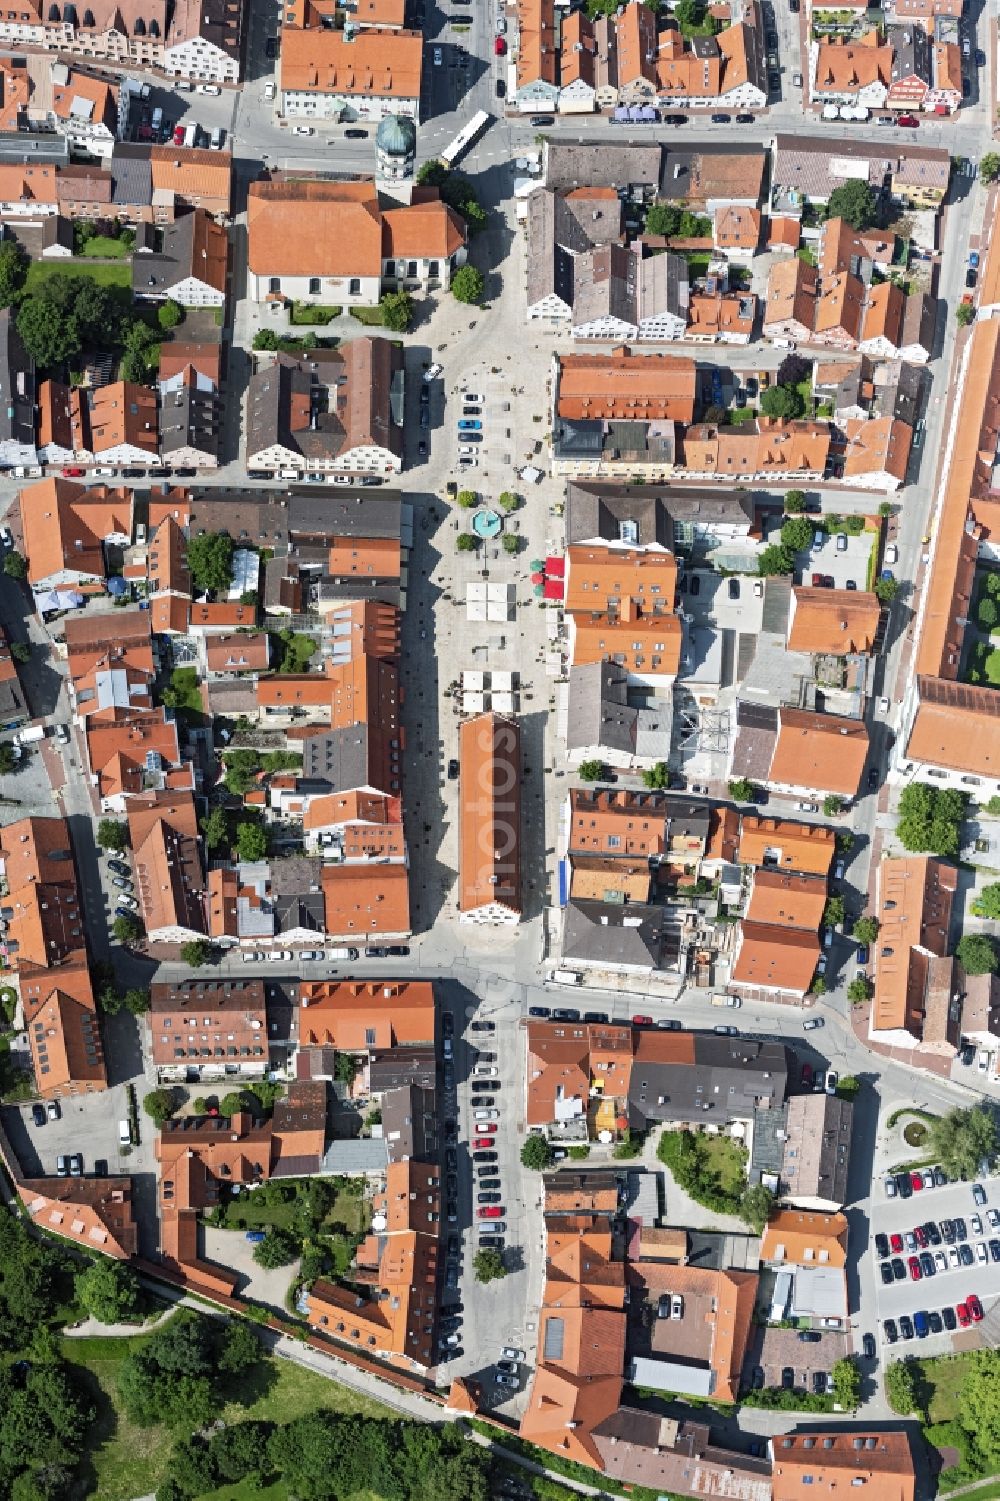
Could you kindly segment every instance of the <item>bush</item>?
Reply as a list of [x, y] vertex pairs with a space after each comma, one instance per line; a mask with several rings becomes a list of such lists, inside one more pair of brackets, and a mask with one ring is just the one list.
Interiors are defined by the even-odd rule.
[[475, 551], [478, 546], [478, 541], [474, 536], [468, 533], [460, 533], [456, 540], [456, 550], [460, 552], [466, 552]]
[[641, 1155], [644, 1144], [644, 1135], [639, 1132], [633, 1132], [627, 1127], [622, 1134], [621, 1138], [612, 1151], [612, 1156], [618, 1160], [632, 1160]]
[[100, 819], [98, 826], [96, 840], [101, 849], [118, 853], [123, 851], [128, 847], [129, 841], [128, 824], [112, 819]]
[[968, 975], [992, 974], [996, 972], [1000, 962], [994, 940], [986, 934], [973, 933], [964, 935], [959, 942], [954, 952]]
[[173, 1115], [177, 1107], [173, 1090], [165, 1087], [159, 1087], [148, 1093], [143, 1099], [143, 1109], [152, 1119], [158, 1128], [162, 1128], [164, 1122]]
[[471, 265], [467, 264], [457, 270], [451, 279], [451, 291], [456, 300], [468, 304], [480, 304], [485, 294], [485, 281], [481, 272]]
[[553, 1154], [553, 1149], [549, 1141], [539, 1133], [533, 1132], [526, 1139], [521, 1148], [520, 1159], [523, 1166], [532, 1170], [541, 1171], [551, 1166], [554, 1159]]
[[748, 802], [753, 801], [754, 785], [750, 780], [744, 777], [731, 780], [728, 785], [729, 794], [736, 802]]
[[157, 320], [161, 329], [165, 331], [169, 331], [177, 327], [181, 322], [184, 315], [183, 310], [174, 300], [168, 299], [159, 306], [157, 313]]
[[266, 1269], [275, 1269], [289, 1264], [295, 1260], [299, 1252], [299, 1243], [290, 1232], [279, 1227], [273, 1226], [268, 1229], [264, 1239], [254, 1247], [253, 1258], [256, 1264]]

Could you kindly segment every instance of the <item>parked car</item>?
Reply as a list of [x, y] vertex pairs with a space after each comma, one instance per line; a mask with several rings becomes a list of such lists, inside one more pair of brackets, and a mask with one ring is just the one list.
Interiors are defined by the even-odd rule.
[[811, 1018], [803, 1023], [803, 1030], [813, 1030], [822, 1028], [825, 1025], [824, 1018]]
[[899, 1329], [900, 1335], [903, 1340], [911, 1340], [914, 1336], [914, 1329], [913, 1324], [909, 1316], [904, 1314], [899, 1317]]
[[981, 1184], [977, 1182], [972, 1184], [972, 1195], [975, 1204], [980, 1207], [985, 1206], [987, 1202], [987, 1196], [985, 1190]]
[[31, 1106], [31, 1111], [33, 1122], [36, 1127], [44, 1126], [46, 1122], [46, 1114], [41, 1104], [36, 1102]]
[[893, 1319], [887, 1319], [883, 1321], [883, 1332], [887, 1342], [891, 1345], [897, 1342], [898, 1334], [896, 1323]]
[[58, 1121], [61, 1117], [61, 1108], [57, 1100], [52, 1100], [47, 1103], [46, 1112], [48, 1120], [52, 1122]]
[[862, 1340], [862, 1348], [864, 1357], [868, 1359], [875, 1359], [876, 1355], [876, 1342], [874, 1336], [870, 1333], [864, 1333]]

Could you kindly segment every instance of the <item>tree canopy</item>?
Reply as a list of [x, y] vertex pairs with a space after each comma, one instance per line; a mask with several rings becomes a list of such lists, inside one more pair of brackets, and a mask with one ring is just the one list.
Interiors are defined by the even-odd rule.
[[473, 1269], [477, 1281], [484, 1284], [501, 1279], [506, 1275], [506, 1268], [501, 1253], [493, 1248], [483, 1248], [478, 1251], [473, 1260]]
[[467, 264], [458, 269], [454, 274], [451, 281], [451, 292], [459, 302], [470, 304], [480, 304], [485, 294], [485, 280], [481, 272], [474, 266]]
[[381, 310], [383, 327], [396, 332], [405, 331], [409, 327], [413, 313], [413, 303], [411, 295], [404, 291], [384, 293], [380, 299], [379, 306]]
[[0, 242], [0, 307], [9, 308], [16, 300], [23, 286], [28, 266], [27, 257], [17, 240], [11, 238]]
[[781, 385], [774, 385], [767, 388], [761, 396], [759, 405], [762, 413], [771, 418], [786, 421], [793, 420], [801, 416], [804, 409], [803, 398], [795, 388]]
[[143, 1109], [151, 1118], [158, 1127], [162, 1127], [163, 1123], [173, 1115], [176, 1105], [173, 1089], [160, 1086], [147, 1093], [143, 1100]]
[[977, 1448], [993, 1468], [1000, 1466], [1000, 1352], [992, 1349], [973, 1352], [967, 1356], [963, 1378], [958, 1388], [958, 1405], [960, 1422], [967, 1432], [974, 1434]]
[[210, 942], [206, 939], [201, 938], [188, 941], [181, 945], [180, 954], [182, 962], [192, 968], [201, 967], [209, 958], [212, 951]]
[[104, 818], [99, 821], [96, 836], [97, 843], [101, 849], [120, 853], [128, 847], [129, 841], [129, 833], [127, 823], [112, 818]]
[[253, 1256], [254, 1261], [263, 1268], [272, 1269], [287, 1265], [294, 1261], [299, 1254], [300, 1244], [288, 1230], [275, 1226], [269, 1229], [264, 1238], [254, 1247]]
[[553, 1150], [549, 1141], [539, 1133], [534, 1132], [528, 1135], [521, 1149], [520, 1157], [522, 1165], [532, 1170], [540, 1171], [550, 1167], [553, 1161]]
[[258, 822], [245, 821], [237, 824], [236, 837], [237, 850], [240, 860], [250, 862], [260, 861], [266, 857], [268, 849], [268, 836], [266, 828]]
[[781, 544], [793, 552], [805, 550], [812, 545], [813, 535], [813, 525], [806, 516], [795, 516], [783, 523], [780, 533]]
[[899, 819], [896, 832], [900, 841], [908, 851], [919, 853], [927, 852], [944, 857], [953, 857], [958, 853], [960, 828], [966, 812], [966, 795], [954, 789], [938, 789], [926, 782], [913, 782], [904, 789], [899, 799]]
[[988, 935], [980, 933], [964, 934], [956, 947], [956, 955], [968, 975], [994, 974], [998, 967], [998, 955], [995, 941]]
[[748, 802], [753, 800], [754, 785], [747, 777], [732, 779], [728, 785], [729, 794], [736, 802]]
[[577, 771], [580, 780], [586, 783], [597, 782], [603, 774], [604, 762], [598, 759], [588, 759], [580, 762]]
[[827, 203], [827, 219], [842, 218], [856, 230], [861, 231], [874, 226], [877, 216], [877, 204], [869, 184], [859, 179], [852, 179], [833, 189]]
[[139, 1300], [139, 1282], [133, 1270], [121, 1262], [102, 1257], [77, 1275], [75, 1282], [76, 1296], [89, 1315], [103, 1323], [111, 1324], [128, 1320], [135, 1316]]
[[194, 589], [201, 592], [228, 590], [232, 580], [233, 539], [224, 533], [204, 533], [190, 538], [187, 545], [187, 561]]
[[757, 558], [758, 574], [762, 577], [791, 574], [794, 570], [795, 562], [794, 556], [785, 546], [778, 544], [771, 544], [762, 549]]
[[929, 1136], [933, 1155], [949, 1175], [966, 1180], [975, 1178], [983, 1160], [991, 1162], [995, 1158], [998, 1147], [998, 1135], [996, 1122], [992, 1114], [980, 1105], [972, 1108], [958, 1107], [945, 1116], [936, 1118], [929, 1123]]
[[979, 917], [995, 920], [1000, 918], [1000, 883], [991, 883], [983, 888], [974, 899], [972, 906], [973, 913]]
[[877, 917], [866, 915], [856, 920], [854, 927], [854, 936], [859, 944], [867, 946], [874, 942], [878, 935], [880, 925]]

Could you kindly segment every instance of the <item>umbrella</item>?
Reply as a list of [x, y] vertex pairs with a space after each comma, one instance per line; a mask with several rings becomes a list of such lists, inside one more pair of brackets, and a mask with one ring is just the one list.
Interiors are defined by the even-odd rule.
[[534, 595], [541, 598], [544, 593], [544, 585], [539, 584], [534, 587]]
[[531, 569], [534, 571], [542, 571], [545, 567], [545, 559], [535, 559], [531, 561]]
[[531, 575], [531, 580], [532, 584], [544, 584], [544, 573], [536, 570]]

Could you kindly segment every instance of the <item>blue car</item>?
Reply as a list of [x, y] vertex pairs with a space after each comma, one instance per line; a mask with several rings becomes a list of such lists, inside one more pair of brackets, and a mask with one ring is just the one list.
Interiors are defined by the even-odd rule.
[[251, 1230], [246, 1232], [245, 1239], [252, 1244], [258, 1244], [264, 1241], [265, 1237], [265, 1232], [261, 1230]]
[[482, 422], [477, 419], [460, 419], [457, 424], [459, 431], [480, 431], [482, 428]]
[[866, 966], [869, 959], [869, 950], [867, 946], [859, 946], [856, 952], [856, 962], [861, 966]]
[[927, 1337], [929, 1330], [928, 1318], [926, 1311], [916, 1311], [913, 1316], [913, 1324], [917, 1337], [921, 1339]]

